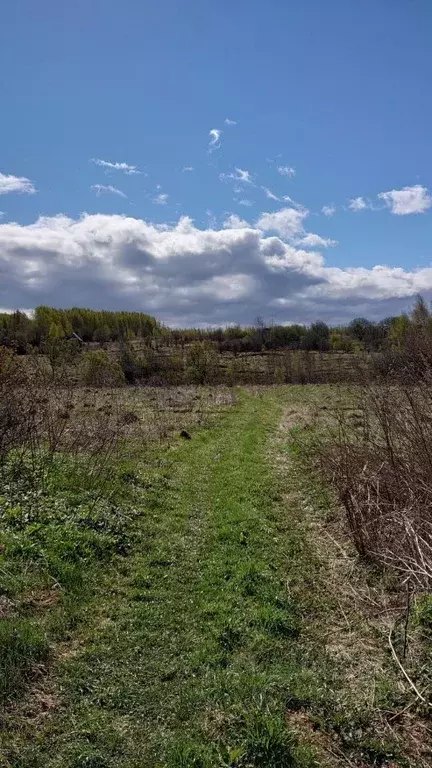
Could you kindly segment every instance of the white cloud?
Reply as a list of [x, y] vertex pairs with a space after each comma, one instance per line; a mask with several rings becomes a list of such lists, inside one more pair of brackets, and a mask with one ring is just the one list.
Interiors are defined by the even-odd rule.
[[96, 192], [99, 197], [101, 194], [108, 193], [114, 194], [122, 197], [123, 198], [127, 198], [126, 194], [117, 188], [111, 185], [106, 185], [96, 184], [91, 186], [91, 189]]
[[96, 158], [94, 158], [90, 161], [97, 165], [104, 168], [108, 170], [114, 170], [123, 172], [128, 175], [140, 174], [140, 172], [135, 165], [131, 165], [124, 162], [111, 162]]
[[223, 181], [227, 180], [231, 180], [237, 183], [242, 184], [253, 184], [252, 175], [248, 170], [243, 169], [235, 167], [235, 173], [220, 173], [219, 178]]
[[194, 168], [191, 166], [183, 166], [182, 171], [183, 172], [190, 172], [194, 171]]
[[407, 309], [418, 292], [432, 297], [432, 268], [409, 270], [378, 265], [371, 269], [350, 267], [327, 267], [323, 255], [295, 245], [295, 241], [307, 236], [303, 228], [308, 211], [286, 209], [275, 213], [263, 213], [254, 227], [232, 214], [221, 229], [200, 229], [186, 216], [174, 224], [153, 224], [138, 218], [116, 215], [87, 215], [74, 219], [65, 216], [41, 217], [32, 224], [24, 225], [12, 222], [0, 224], [0, 305], [9, 309], [47, 304], [114, 309], [134, 308], [154, 313], [165, 323], [195, 325], [208, 323], [221, 324], [234, 322], [251, 323], [259, 313], [274, 317], [277, 322], [309, 322], [320, 318], [337, 324], [360, 314], [372, 317], [382, 317]]
[[411, 187], [407, 186], [399, 190], [394, 189], [390, 191], [378, 194], [378, 197], [383, 200], [393, 214], [400, 215], [405, 215], [422, 213], [429, 209], [432, 205], [432, 198], [426, 187], [419, 185], [415, 185]]
[[303, 210], [303, 206], [302, 205], [298, 203], [289, 196], [285, 195], [282, 199], [286, 202], [290, 203], [292, 206], [297, 208]]
[[257, 227], [265, 232], [273, 231], [278, 233], [285, 238], [290, 239], [297, 235], [303, 233], [303, 221], [308, 215], [308, 211], [304, 209], [286, 208], [274, 213], [262, 213], [257, 222]]
[[262, 188], [265, 193], [266, 197], [272, 200], [280, 202], [280, 198], [274, 194], [271, 190], [263, 186]]
[[221, 144], [220, 138], [222, 132], [218, 129], [211, 129], [209, 132], [210, 139], [209, 142], [209, 151], [210, 153], [215, 150], [220, 148]]
[[224, 123], [229, 126], [233, 126], [237, 125], [237, 121], [233, 120], [229, 118], [225, 118]]
[[3, 218], [6, 214], [4, 211], [0, 211], [0, 218]]
[[330, 205], [324, 205], [321, 210], [323, 214], [327, 217], [332, 217], [336, 212], [336, 206], [332, 204]]
[[309, 248], [321, 248], [332, 247], [337, 245], [337, 241], [329, 238], [324, 238], [319, 235], [312, 233], [308, 233], [304, 236], [298, 240], [296, 244]]
[[254, 205], [253, 201], [243, 198], [237, 201], [240, 205], [251, 207], [250, 206]]
[[277, 170], [279, 174], [290, 178], [294, 178], [296, 174], [296, 170], [292, 167], [286, 166], [278, 166]]
[[206, 215], [208, 218], [208, 227], [211, 229], [215, 229], [217, 224], [217, 219], [213, 212], [209, 209], [206, 210]]
[[12, 175], [4, 174], [0, 172], [0, 195], [12, 193], [21, 193], [34, 194], [36, 190], [32, 181], [25, 177], [19, 177]]
[[237, 176], [236, 178], [239, 182], [251, 184], [252, 180], [250, 172], [236, 167], [235, 169]]
[[365, 210], [371, 207], [370, 205], [363, 197], [359, 196], [360, 197], [353, 198], [349, 200], [349, 206], [348, 204], [349, 209], [355, 212], [359, 212], [360, 211]]
[[159, 193], [154, 199], [155, 204], [164, 205], [167, 203], [169, 195], [166, 193]]
[[241, 218], [235, 214], [230, 214], [224, 222], [222, 226], [226, 229], [238, 229], [251, 228], [247, 221]]

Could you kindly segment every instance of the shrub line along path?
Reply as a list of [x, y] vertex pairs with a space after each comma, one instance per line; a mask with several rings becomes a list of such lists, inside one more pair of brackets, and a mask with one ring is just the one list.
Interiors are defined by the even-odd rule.
[[210, 429], [197, 430], [189, 441], [178, 439], [167, 448], [152, 450], [145, 460], [136, 462], [137, 497], [142, 507], [141, 544], [129, 555], [108, 566], [71, 635], [71, 641], [60, 646], [52, 670], [59, 702], [45, 718], [36, 718], [36, 738], [28, 744], [25, 727], [13, 750], [5, 751], [5, 766], [72, 768], [212, 768], [218, 766], [276, 768], [340, 764], [337, 759], [317, 758], [306, 732], [299, 740], [295, 714], [311, 708], [320, 713], [337, 688], [339, 672], [326, 659], [324, 637], [320, 646], [310, 639], [326, 608], [315, 593], [320, 579], [320, 566], [308, 544], [298, 500], [292, 495], [289, 508], [282, 492], [299, 479], [283, 478], [276, 466], [276, 453], [283, 449], [273, 441], [287, 401], [278, 389], [252, 393], [239, 392], [237, 404], [221, 413]]

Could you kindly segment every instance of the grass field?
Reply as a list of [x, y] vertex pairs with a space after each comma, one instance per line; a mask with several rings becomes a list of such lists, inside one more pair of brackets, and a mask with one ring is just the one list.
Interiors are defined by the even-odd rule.
[[[432, 758], [427, 708], [419, 705], [388, 647], [388, 629], [395, 624], [394, 645], [400, 648], [405, 598], [386, 575], [358, 561], [345, 528], [342, 513], [316, 471], [313, 455], [315, 438], [330, 428], [332, 410], [340, 403], [349, 408], [350, 391], [328, 386], [282, 388], [133, 390], [121, 404], [122, 412], [133, 414], [107, 470], [90, 480], [81, 462], [53, 462], [46, 477], [43, 493], [5, 488], [2, 496], [0, 635], [2, 722], [0, 766], [18, 768], [162, 768], [359, 766], [429, 766]], [[409, 654], [405, 663], [413, 679], [422, 681], [430, 650], [412, 613]], [[75, 402], [73, 419], [84, 410], [118, 409], [103, 400], [109, 395], [87, 391]], [[188, 430], [190, 440], [178, 436], [181, 429]]]

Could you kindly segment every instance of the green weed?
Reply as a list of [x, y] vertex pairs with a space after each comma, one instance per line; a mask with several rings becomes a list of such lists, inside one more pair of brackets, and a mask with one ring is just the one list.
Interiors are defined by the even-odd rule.
[[26, 683], [35, 674], [36, 666], [42, 664], [48, 660], [50, 652], [49, 644], [46, 637], [38, 626], [30, 620], [19, 618], [11, 618], [0, 621], [0, 701], [3, 706], [11, 698], [19, 694], [23, 689]]

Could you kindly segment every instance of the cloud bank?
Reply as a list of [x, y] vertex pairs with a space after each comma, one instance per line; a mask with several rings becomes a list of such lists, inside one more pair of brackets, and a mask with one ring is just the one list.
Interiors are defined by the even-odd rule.
[[41, 217], [34, 224], [0, 223], [0, 306], [7, 308], [32, 307], [42, 303], [64, 306], [77, 305], [111, 309], [141, 309], [155, 314], [165, 322], [180, 325], [250, 323], [258, 315], [281, 322], [310, 322], [319, 318], [332, 322], [343, 322], [359, 314], [379, 317], [399, 311], [409, 305], [416, 293], [432, 291], [432, 267], [410, 271], [378, 265], [374, 269], [327, 267], [322, 253], [315, 249], [320, 236], [303, 230], [309, 212], [291, 207], [275, 213], [263, 213], [253, 225], [234, 215], [230, 216], [221, 229], [200, 229], [186, 216], [175, 223], [156, 225], [138, 218], [116, 215], [84, 215], [76, 220], [65, 216]]

